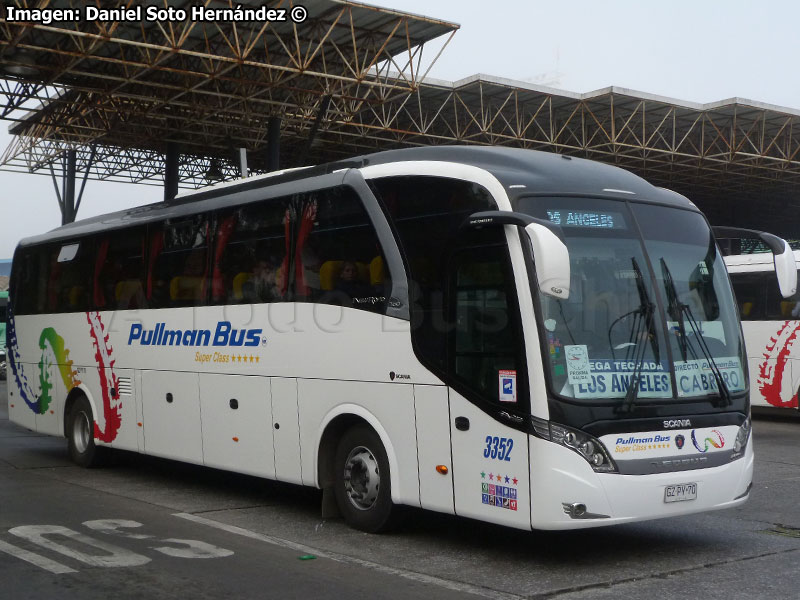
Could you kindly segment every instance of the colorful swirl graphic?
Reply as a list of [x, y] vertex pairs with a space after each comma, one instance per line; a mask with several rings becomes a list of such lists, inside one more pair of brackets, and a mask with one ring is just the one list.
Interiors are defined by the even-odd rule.
[[54, 366], [60, 371], [63, 382], [67, 391], [82, 383], [76, 378], [77, 372], [72, 369], [73, 361], [69, 360], [69, 350], [65, 348], [63, 338], [52, 328], [45, 328], [40, 335], [39, 346], [42, 352], [39, 364], [39, 379], [41, 392], [38, 400], [39, 414], [44, 414], [52, 401], [51, 391], [53, 386], [51, 379], [51, 373]]
[[[64, 339], [51, 327], [42, 330], [39, 340], [41, 357], [38, 367], [39, 393], [34, 389], [27, 377], [21, 361], [13, 311], [13, 307], [9, 304], [7, 329], [8, 343], [8, 359], [12, 375], [21, 396], [28, 407], [36, 414], [45, 414], [53, 398], [51, 392], [53, 387], [52, 374], [55, 366], [60, 373], [67, 393], [82, 382], [76, 378], [77, 373], [73, 368], [73, 361], [69, 359], [70, 350], [65, 347]], [[94, 438], [109, 444], [115, 439], [121, 425], [121, 409], [118, 387], [118, 379], [114, 371], [114, 362], [108, 336], [105, 332], [99, 312], [86, 312], [94, 347], [102, 396], [105, 421], [105, 427], [101, 430], [97, 423], [94, 424]]]
[[31, 386], [24, 372], [21, 362], [21, 357], [19, 353], [14, 314], [12, 304], [9, 303], [7, 309], [7, 342], [8, 340], [7, 357], [12, 375], [21, 396], [26, 405], [36, 414], [42, 414], [38, 397]]
[[[701, 448], [696, 436], [696, 430], [692, 430], [691, 435], [692, 441], [694, 445], [699, 452], [704, 453], [709, 450], [709, 445], [715, 448], [719, 449], [724, 447], [724, 438], [718, 430], [715, 429], [711, 431], [711, 436], [707, 437], [703, 440], [704, 446]], [[717, 439], [713, 439], [715, 434]]]

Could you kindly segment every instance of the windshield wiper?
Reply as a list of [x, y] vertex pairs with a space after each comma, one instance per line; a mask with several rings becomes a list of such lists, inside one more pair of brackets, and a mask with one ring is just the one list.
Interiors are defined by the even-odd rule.
[[[671, 319], [678, 322], [679, 338], [682, 358], [685, 363], [688, 359], [689, 341], [684, 322], [684, 316], [688, 322], [697, 341], [704, 358], [708, 361], [710, 367], [718, 388], [722, 405], [727, 406], [732, 404], [731, 394], [723, 378], [722, 374], [711, 353], [702, 334], [699, 324], [694, 317], [690, 308], [687, 304], [680, 302], [671, 273], [663, 257], [660, 261], [668, 302], [668, 312]], [[693, 358], [697, 359], [697, 354], [691, 346]]]
[[611, 342], [611, 329], [621, 319], [632, 314], [635, 316], [626, 353], [626, 360], [630, 360], [632, 348], [634, 367], [623, 402], [619, 408], [619, 412], [629, 412], [633, 410], [638, 394], [646, 346], [643, 342], [643, 333], [649, 339], [655, 360], [659, 362], [659, 354], [657, 341], [653, 335], [653, 317], [655, 310], [654, 306], [649, 297], [644, 281], [642, 272], [634, 256], [632, 260], [632, 264], [635, 275], [640, 304], [638, 308], [618, 318], [609, 328], [609, 343], [613, 352], [614, 348]]

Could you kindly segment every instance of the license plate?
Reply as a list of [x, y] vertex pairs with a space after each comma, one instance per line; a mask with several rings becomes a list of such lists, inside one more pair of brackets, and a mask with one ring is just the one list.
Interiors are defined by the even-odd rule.
[[673, 502], [696, 500], [697, 496], [697, 483], [693, 482], [666, 486], [664, 498], [664, 502], [668, 503]]

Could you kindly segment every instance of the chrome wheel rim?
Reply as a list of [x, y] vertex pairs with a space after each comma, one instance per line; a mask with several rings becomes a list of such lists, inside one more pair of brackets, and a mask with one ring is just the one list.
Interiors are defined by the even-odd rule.
[[380, 471], [378, 463], [373, 453], [366, 447], [358, 446], [349, 453], [344, 467], [344, 485], [346, 494], [351, 504], [359, 510], [369, 510], [376, 504], [380, 486]]
[[91, 438], [91, 430], [89, 420], [87, 415], [84, 411], [80, 411], [73, 422], [73, 438], [76, 450], [82, 455], [88, 449]]

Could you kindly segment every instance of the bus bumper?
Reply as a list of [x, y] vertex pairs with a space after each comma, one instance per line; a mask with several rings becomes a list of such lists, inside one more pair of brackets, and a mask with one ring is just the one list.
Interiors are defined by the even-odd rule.
[[[754, 457], [752, 436], [743, 457], [718, 467], [642, 475], [599, 474], [594, 471], [583, 458], [567, 448], [532, 436], [530, 441], [531, 487], [531, 524], [533, 529], [573, 529], [603, 526], [684, 515], [739, 506], [747, 500], [752, 482]], [[673, 502], [665, 502], [667, 486], [697, 483], [696, 499]]]

